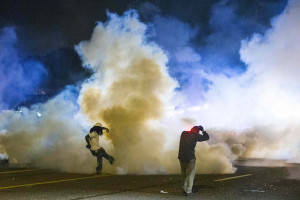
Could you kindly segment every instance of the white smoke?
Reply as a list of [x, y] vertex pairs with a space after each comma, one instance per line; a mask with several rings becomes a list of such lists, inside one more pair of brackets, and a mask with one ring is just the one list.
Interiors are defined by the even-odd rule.
[[0, 136], [0, 142], [2, 151], [7, 153], [10, 161], [20, 165], [26, 165], [44, 168], [57, 169], [62, 171], [75, 172], [90, 172], [94, 171], [94, 165], [86, 163], [92, 163], [89, 153], [85, 148], [85, 143], [83, 139], [86, 133], [86, 129], [78, 112], [78, 105], [74, 104], [74, 99], [69, 90], [66, 90], [53, 99], [44, 104], [37, 104], [29, 108], [22, 108], [18, 111], [3, 111], [0, 116], [0, 129], [4, 130]]
[[[263, 35], [254, 34], [251, 39], [242, 41], [242, 46], [240, 52], [241, 58], [247, 65], [247, 71], [241, 75], [218, 75], [202, 73], [212, 83], [204, 96], [204, 101], [200, 102], [197, 111], [185, 110], [185, 115], [197, 120], [209, 127], [221, 130], [232, 130], [244, 134], [250, 130], [258, 135], [262, 135], [250, 148], [252, 153], [246, 155], [255, 157], [276, 158], [286, 158], [293, 162], [300, 162], [299, 157], [299, 143], [300, 99], [299, 91], [300, 83], [299, 79], [300, 71], [300, 62], [299, 57], [300, 49], [299, 45], [300, 37], [300, 1], [290, 1], [283, 13], [272, 21], [272, 28]], [[207, 105], [205, 109], [203, 105]]]
[[[82, 110], [92, 122], [102, 121], [110, 127], [112, 133], [107, 136], [111, 143], [107, 148], [117, 158], [116, 166], [118, 171], [124, 173], [179, 173], [177, 154], [180, 134], [187, 126], [181, 122], [182, 115], [171, 121], [170, 114], [174, 106], [171, 102], [175, 99], [180, 98], [180, 94], [175, 94], [176, 83], [167, 72], [167, 58], [165, 54], [157, 45], [147, 41], [147, 26], [139, 21], [136, 12], [130, 11], [123, 16], [109, 14], [109, 21], [105, 24], [99, 23], [95, 29], [90, 41], [81, 42], [76, 48], [83, 60], [84, 64], [95, 72], [93, 78], [83, 85], [79, 102]], [[201, 162], [206, 163], [198, 168], [198, 172], [213, 173], [227, 173], [234, 172], [235, 168], [231, 165], [234, 155], [226, 144], [219, 144], [209, 145], [205, 142], [199, 149], [206, 153], [199, 156]], [[189, 130], [193, 124], [189, 124]]]
[[[147, 32], [149, 27], [140, 22], [136, 11], [130, 11], [121, 16], [110, 14], [107, 23], [98, 23], [90, 40], [82, 42], [75, 47], [83, 61], [83, 65], [93, 70], [93, 76], [83, 84], [78, 101], [68, 89], [46, 103], [34, 105], [30, 108], [21, 108], [20, 112], [12, 111], [3, 111], [0, 115], [0, 153], [8, 155], [10, 160], [15, 160], [19, 163], [28, 163], [38, 167], [52, 168], [70, 172], [93, 172], [96, 163], [95, 159], [85, 147], [84, 137], [93, 123], [101, 122], [112, 131], [100, 140], [107, 152], [116, 158], [116, 165], [108, 167], [104, 166], [104, 170], [116, 173], [179, 173], [179, 165], [177, 157], [179, 139], [181, 131], [190, 129], [194, 125], [203, 125], [211, 135], [211, 141], [198, 144], [196, 152], [198, 161], [197, 170], [202, 173], [230, 173], [235, 171], [232, 162], [239, 157], [285, 158], [299, 162], [299, 121], [300, 101], [298, 76], [300, 69], [298, 56], [300, 52], [299, 44], [300, 26], [299, 22], [300, 2], [291, 0], [283, 14], [273, 20], [273, 27], [264, 35], [254, 35], [251, 39], [242, 41], [241, 58], [249, 67], [244, 74], [231, 76], [208, 74], [200, 69], [197, 73], [211, 81], [211, 85], [200, 102], [191, 107], [185, 107], [185, 92], [176, 92], [177, 83], [168, 73], [166, 53], [158, 46], [148, 40]], [[201, 61], [194, 50], [186, 48], [183, 53], [193, 53], [193, 57], [187, 59], [197, 63]], [[187, 60], [178, 54], [176, 57], [183, 62]]]

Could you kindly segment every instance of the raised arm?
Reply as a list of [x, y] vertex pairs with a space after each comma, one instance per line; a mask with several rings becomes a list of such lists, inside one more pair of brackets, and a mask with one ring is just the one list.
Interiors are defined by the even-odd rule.
[[209, 140], [209, 136], [207, 132], [203, 130], [202, 133], [203, 135], [198, 134], [197, 141], [205, 141]]
[[109, 133], [109, 129], [105, 127], [102, 127], [102, 129], [106, 131], [108, 133]]
[[202, 131], [203, 136], [203, 140], [201, 141], [204, 141], [209, 140], [209, 136], [207, 132], [206, 131]]

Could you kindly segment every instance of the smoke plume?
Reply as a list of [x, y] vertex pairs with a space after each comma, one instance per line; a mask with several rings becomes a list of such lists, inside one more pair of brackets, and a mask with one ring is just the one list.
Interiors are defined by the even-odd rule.
[[11, 164], [18, 164], [58, 170], [72, 172], [92, 172], [94, 168], [93, 165], [85, 165], [93, 162], [85, 148], [85, 143], [82, 136], [84, 129], [80, 116], [76, 114], [79, 110], [78, 105], [74, 104], [77, 96], [71, 92], [73, 89], [68, 89], [44, 104], [37, 104], [28, 109], [23, 107], [18, 111], [3, 111], [0, 116], [1, 125], [0, 128], [2, 132], [0, 136], [0, 142], [4, 147], [5, 152], [8, 156]]
[[17, 50], [17, 46], [18, 40], [14, 27], [6, 27], [1, 30], [0, 41], [0, 78], [1, 82], [0, 87], [0, 111], [6, 109], [12, 109], [18, 106], [22, 102], [28, 98], [30, 94], [34, 93], [35, 91], [42, 82], [43, 78], [45, 78], [47, 74], [46, 70], [42, 64], [32, 59], [28, 59], [26, 60], [22, 58], [21, 53]]
[[171, 97], [172, 93], [176, 86], [176, 81], [171, 78], [168, 74], [166, 65], [167, 57], [158, 46], [146, 41], [146, 33], [147, 27], [138, 20], [136, 11], [129, 11], [121, 17], [113, 14], [109, 14], [109, 21], [105, 24], [99, 23], [95, 29], [90, 41], [86, 41], [79, 44], [76, 48], [79, 53], [82, 57], [83, 63], [94, 71], [94, 77], [88, 82], [84, 84], [82, 89], [79, 103], [84, 114], [86, 114], [92, 122], [100, 121], [107, 125], [112, 132], [106, 136], [112, 142], [112, 147], [108, 149], [116, 159], [117, 170], [121, 173], [150, 173], [165, 172], [164, 159], [163, 155], [165, 139], [163, 132], [167, 131], [166, 127], [161, 126], [157, 121], [163, 117], [163, 111]]
[[258, 34], [254, 34], [250, 39], [243, 40], [240, 51], [241, 59], [247, 65], [247, 70], [243, 73], [239, 75], [235, 74], [230, 75], [209, 73], [203, 70], [200, 74], [206, 78], [209, 82], [208, 90], [193, 108], [183, 108], [173, 112], [195, 119], [209, 127], [226, 132], [232, 132], [237, 136], [243, 135], [248, 136], [247, 132], [252, 132], [252, 136], [243, 145], [246, 149], [244, 156], [253, 157], [287, 159], [291, 162], [299, 162], [299, 129], [299, 117], [298, 113], [300, 108], [299, 83], [299, 62], [298, 55], [300, 50], [297, 44], [299, 41], [300, 26], [298, 21], [299, 15], [300, 5], [298, 1], [290, 1], [283, 13], [272, 20], [272, 27], [262, 35]]
[[[179, 165], [177, 157], [180, 133], [184, 130], [188, 130], [194, 125], [202, 125], [207, 129], [211, 139], [207, 142], [198, 143], [196, 151], [198, 173], [231, 173], [235, 171], [233, 161], [239, 158], [283, 158], [293, 162], [299, 162], [299, 114], [300, 109], [299, 80], [299, 38], [300, 28], [299, 24], [300, 2], [291, 0], [282, 14], [272, 20], [272, 27], [264, 34], [255, 34], [249, 39], [243, 40], [240, 51], [241, 58], [247, 67], [244, 73], [235, 74], [217, 73], [204, 69], [201, 57], [194, 48], [188, 45], [195, 32], [190, 32], [174, 50], [174, 59], [188, 67], [185, 73], [189, 86], [181, 88], [176, 79], [169, 74], [168, 53], [150, 39], [153, 26], [148, 26], [140, 21], [137, 12], [131, 10], [120, 16], [108, 12], [108, 21], [104, 23], [98, 21], [90, 40], [79, 43], [75, 48], [82, 59], [83, 66], [92, 70], [94, 74], [82, 84], [80, 88], [67, 87], [64, 91], [44, 104], [37, 104], [29, 108], [22, 108], [18, 111], [3, 111], [0, 115], [0, 153], [7, 154], [10, 160], [19, 163], [27, 163], [39, 167], [52, 168], [70, 172], [92, 173], [96, 164], [96, 160], [85, 147], [84, 137], [94, 123], [100, 122], [111, 130], [101, 138], [101, 144], [107, 152], [116, 158], [116, 162], [112, 167], [105, 162], [104, 171], [122, 174], [128, 173], [133, 174], [179, 173]], [[171, 19], [175, 25], [192, 29], [189, 25]], [[207, 85], [199, 91], [199, 82]], [[190, 69], [193, 73], [189, 78], [188, 74]]]

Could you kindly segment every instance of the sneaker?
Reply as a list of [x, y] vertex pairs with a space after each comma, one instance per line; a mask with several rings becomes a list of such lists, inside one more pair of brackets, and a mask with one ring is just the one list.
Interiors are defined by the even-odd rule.
[[114, 164], [115, 160], [113, 157], [110, 157], [109, 161], [111, 165]]
[[96, 168], [96, 172], [97, 174], [101, 174], [101, 170], [97, 168], [99, 167], [96, 167]]
[[193, 196], [195, 194], [192, 192], [188, 193], [186, 193], [186, 196]]

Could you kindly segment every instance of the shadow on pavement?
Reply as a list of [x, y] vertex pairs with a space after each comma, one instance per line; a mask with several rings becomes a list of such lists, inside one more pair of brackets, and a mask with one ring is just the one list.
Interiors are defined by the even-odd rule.
[[201, 189], [213, 189], [214, 187], [213, 186], [205, 185], [194, 185], [192, 189], [192, 192], [195, 193], [199, 192]]

